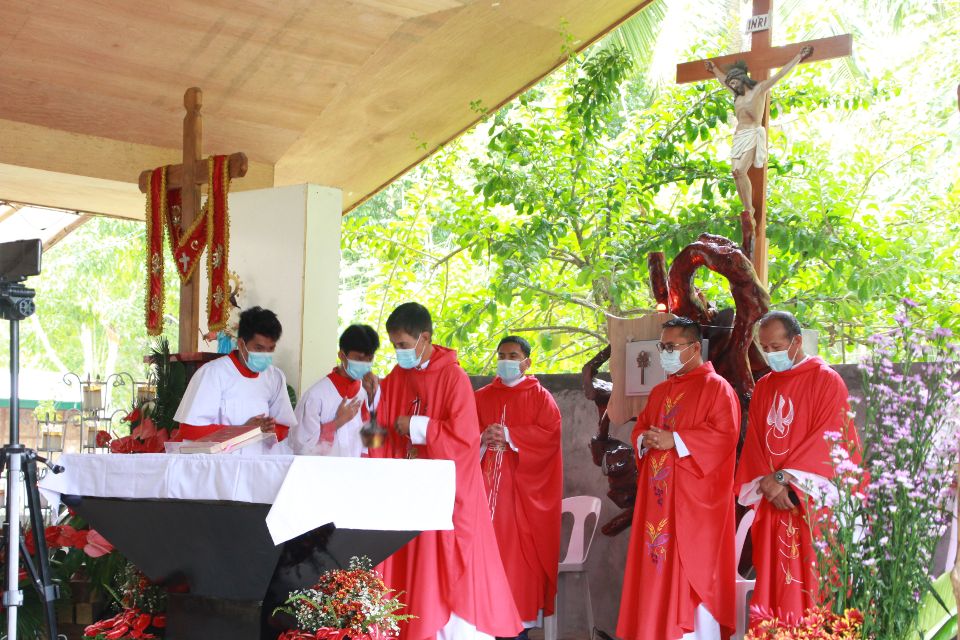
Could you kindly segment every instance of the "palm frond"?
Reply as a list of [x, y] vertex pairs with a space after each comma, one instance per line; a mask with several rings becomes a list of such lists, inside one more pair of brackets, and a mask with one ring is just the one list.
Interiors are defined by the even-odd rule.
[[667, 13], [667, 5], [665, 0], [655, 0], [611, 32], [599, 46], [604, 48], [616, 45], [623, 47], [630, 55], [638, 69], [645, 69], [649, 67], [652, 60], [663, 21]]
[[157, 427], [170, 431], [178, 427], [174, 417], [187, 387], [186, 371], [184, 365], [180, 362], [171, 360], [171, 356], [168, 339], [161, 336], [151, 348], [150, 360], [152, 373], [156, 381], [156, 399], [151, 413], [151, 417]]

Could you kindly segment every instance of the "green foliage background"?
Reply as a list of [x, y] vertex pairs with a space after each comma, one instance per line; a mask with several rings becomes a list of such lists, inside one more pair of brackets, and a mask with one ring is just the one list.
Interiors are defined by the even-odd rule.
[[[664, 250], [669, 259], [704, 230], [739, 239], [738, 206], [727, 160], [732, 126], [730, 97], [714, 82], [677, 87], [672, 80], [675, 63], [746, 48], [739, 30], [748, 5], [736, 0], [657, 0], [613, 33], [501, 109], [489, 112], [477, 102], [479, 124], [344, 219], [340, 321], [366, 321], [381, 330], [388, 311], [404, 300], [419, 300], [435, 312], [437, 340], [457, 348], [469, 372], [492, 373], [492, 348], [505, 333], [522, 333], [536, 344], [535, 372], [575, 371], [604, 340], [606, 314], [637, 315], [652, 306], [645, 258], [650, 251]], [[915, 298], [929, 321], [959, 329], [960, 148], [955, 76], [942, 72], [960, 59], [960, 2], [781, 0], [774, 18], [775, 45], [850, 31], [856, 40], [854, 58], [802, 66], [773, 92], [769, 197], [770, 284], [774, 305], [796, 311], [804, 323], [821, 331], [821, 352], [834, 362], [851, 361], [869, 333], [890, 326], [901, 297]], [[37, 289], [38, 314], [23, 324], [23, 368], [106, 375], [118, 369], [141, 375], [149, 345], [143, 330], [144, 230], [142, 223], [99, 218], [83, 226], [44, 256], [44, 273], [28, 283]], [[731, 304], [725, 281], [704, 271], [698, 283], [717, 307]], [[166, 335], [175, 341], [178, 284], [169, 268]], [[384, 349], [377, 368], [383, 372], [392, 363], [391, 349]], [[567, 55], [572, 44], [558, 37], [557, 56]], [[412, 145], [429, 143], [410, 131]], [[7, 341], [6, 323], [1, 323], [0, 340]]]
[[[658, 64], [671, 72], [674, 62], [739, 50], [739, 3], [657, 2], [614, 35], [568, 63], [513, 102], [485, 116], [481, 123], [345, 219], [341, 321], [366, 321], [381, 330], [388, 311], [401, 302], [416, 299], [434, 311], [437, 341], [457, 347], [468, 371], [490, 373], [496, 340], [512, 332], [536, 338], [538, 371], [576, 371], [604, 339], [606, 314], [633, 316], [652, 307], [646, 262], [649, 251], [664, 250], [669, 259], [704, 231], [740, 239], [737, 200], [727, 158], [733, 122], [729, 95], [715, 82], [681, 86], [657, 79], [653, 51], [673, 47], [676, 59]], [[918, 300], [930, 321], [958, 328], [958, 176], [956, 88], [952, 80], [930, 71], [931, 60], [960, 60], [956, 36], [960, 5], [947, 3], [869, 2], [862, 3], [786, 2], [775, 19], [779, 43], [851, 31], [856, 39], [856, 58], [802, 66], [773, 91], [769, 199], [770, 289], [774, 306], [795, 311], [805, 324], [820, 331], [821, 353], [836, 362], [853, 358], [869, 334], [889, 326], [903, 296]], [[698, 285], [718, 307], [731, 304], [725, 281], [705, 271]], [[715, 25], [707, 30], [690, 30], [692, 24]]]
[[[82, 226], [44, 254], [41, 275], [27, 280], [26, 284], [36, 290], [37, 312], [21, 324], [21, 366], [24, 370], [71, 371], [83, 376], [104, 377], [115, 371], [125, 371], [142, 380], [147, 369], [142, 359], [150, 352], [151, 343], [144, 329], [145, 245], [144, 223], [97, 217]], [[166, 276], [165, 335], [176, 343], [179, 284], [175, 271], [168, 268]], [[0, 340], [7, 345], [9, 340], [8, 322], [0, 324]], [[0, 365], [8, 367], [8, 351], [5, 347], [0, 353]]]

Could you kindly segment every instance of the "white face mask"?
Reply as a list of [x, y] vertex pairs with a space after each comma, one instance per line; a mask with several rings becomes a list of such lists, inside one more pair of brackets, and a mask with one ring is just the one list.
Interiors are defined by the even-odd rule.
[[661, 366], [668, 375], [672, 375], [681, 370], [690, 359], [688, 357], [687, 361], [681, 361], [680, 353], [693, 346], [695, 346], [692, 343], [681, 349], [676, 349], [672, 352], [660, 352]]
[[523, 374], [521, 371], [521, 363], [524, 361], [510, 360], [498, 360], [497, 365], [497, 374], [504, 382], [511, 383], [521, 378]]

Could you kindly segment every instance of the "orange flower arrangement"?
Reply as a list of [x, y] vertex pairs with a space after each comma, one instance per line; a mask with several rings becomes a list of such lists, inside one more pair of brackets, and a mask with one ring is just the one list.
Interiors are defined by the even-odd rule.
[[278, 608], [277, 612], [289, 614], [296, 619], [297, 629], [285, 631], [277, 640], [385, 640], [396, 638], [399, 633], [398, 623], [411, 617], [395, 613], [404, 606], [386, 586], [378, 573], [372, 569], [369, 559], [353, 557], [350, 561], [348, 569], [330, 571], [324, 574], [312, 588], [297, 590], [291, 593], [283, 607]]
[[855, 609], [847, 609], [842, 616], [822, 607], [815, 607], [808, 609], [798, 618], [789, 613], [783, 620], [768, 608], [753, 605], [750, 611], [750, 628], [744, 640], [862, 640], [861, 630], [864, 619], [862, 613]]

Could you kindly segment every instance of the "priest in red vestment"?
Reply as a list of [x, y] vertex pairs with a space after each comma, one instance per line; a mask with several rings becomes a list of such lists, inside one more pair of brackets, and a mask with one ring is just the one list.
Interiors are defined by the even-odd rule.
[[736, 477], [736, 486], [741, 504], [755, 508], [755, 519], [752, 525], [753, 563], [758, 574], [751, 604], [761, 606], [782, 617], [791, 614], [798, 617], [805, 609], [818, 604], [819, 580], [816, 551], [813, 547], [809, 519], [820, 520], [818, 513], [836, 492], [830, 481], [834, 474], [831, 458], [832, 444], [824, 440], [827, 431], [841, 433], [850, 457], [859, 462], [859, 442], [855, 427], [850, 419], [847, 389], [841, 377], [820, 358], [804, 355], [800, 324], [791, 313], [773, 310], [760, 321], [759, 341], [772, 371], [757, 382], [751, 402], [746, 437]]
[[[456, 466], [456, 489], [452, 531], [424, 531], [382, 564], [385, 582], [391, 588], [403, 592], [401, 599], [407, 606], [400, 612], [417, 616], [401, 625], [401, 640], [489, 640], [493, 637], [514, 637], [523, 629], [500, 558], [481, 475], [479, 458], [480, 434], [473, 389], [453, 350], [432, 343], [433, 324], [428, 309], [416, 303], [405, 303], [396, 308], [387, 319], [386, 329], [397, 356], [397, 365], [382, 382], [377, 421], [388, 430], [383, 446], [369, 450], [370, 457], [452, 459]], [[389, 487], [385, 487], [385, 499], [389, 499]]]
[[733, 479], [740, 418], [739, 400], [730, 385], [702, 360], [700, 324], [685, 318], [676, 318], [664, 324], [658, 349], [667, 380], [654, 387], [630, 437], [637, 449], [638, 487], [616, 634], [625, 640], [726, 639], [735, 628], [735, 572]]
[[530, 365], [531, 346], [523, 337], [509, 336], [500, 341], [497, 350], [497, 376], [492, 383], [477, 391], [476, 399], [481, 431], [481, 465], [486, 493], [502, 561], [524, 629], [517, 639], [527, 640], [527, 629], [542, 626], [543, 617], [553, 615], [557, 584], [563, 480], [561, 416], [553, 396], [531, 375], [524, 375]]

